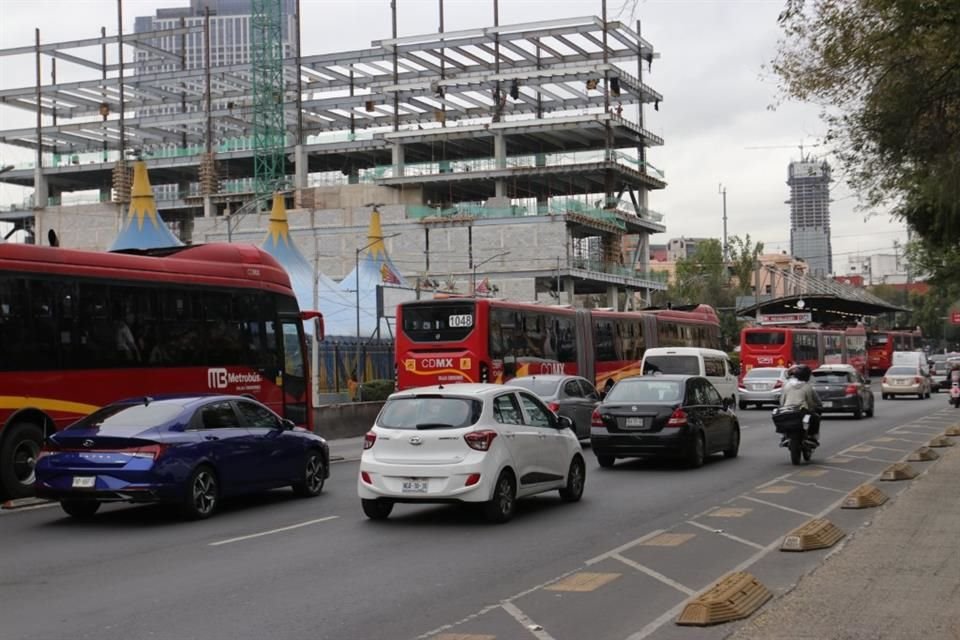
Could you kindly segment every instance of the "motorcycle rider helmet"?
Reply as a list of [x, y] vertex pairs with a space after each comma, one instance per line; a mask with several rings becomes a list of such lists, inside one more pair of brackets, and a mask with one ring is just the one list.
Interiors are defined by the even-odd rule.
[[802, 382], [809, 382], [811, 378], [811, 371], [810, 367], [804, 364], [803, 364], [793, 366], [789, 373], [798, 380]]

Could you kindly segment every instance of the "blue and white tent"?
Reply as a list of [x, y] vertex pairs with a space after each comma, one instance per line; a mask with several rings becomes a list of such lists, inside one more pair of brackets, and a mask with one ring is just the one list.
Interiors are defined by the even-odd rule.
[[[359, 335], [364, 338], [373, 337], [377, 331], [377, 286], [408, 286], [405, 280], [388, 255], [384, 244], [379, 212], [373, 211], [367, 237], [367, 248], [361, 252], [358, 265], [338, 285], [340, 292], [352, 301], [349, 305], [337, 311], [324, 312], [327, 336], [357, 336], [356, 304], [359, 299], [360, 317]], [[391, 331], [386, 318], [381, 318], [380, 323], [380, 336], [385, 338], [391, 336]]]
[[118, 251], [128, 249], [146, 249], [182, 246], [183, 244], [171, 231], [159, 215], [145, 164], [142, 160], [134, 163], [134, 171], [131, 201], [120, 232], [108, 251]]
[[[355, 318], [355, 311], [356, 307], [352, 296], [342, 292], [334, 281], [314, 268], [295, 245], [290, 234], [289, 224], [283, 196], [276, 193], [273, 202], [267, 235], [260, 247], [275, 258], [287, 271], [300, 309], [317, 309], [324, 315], [325, 331], [326, 335], [355, 335], [355, 319], [353, 324], [354, 330], [347, 334], [331, 332], [330, 318], [348, 310], [351, 318]], [[361, 318], [369, 323], [375, 323], [375, 308], [372, 312], [361, 307]]]

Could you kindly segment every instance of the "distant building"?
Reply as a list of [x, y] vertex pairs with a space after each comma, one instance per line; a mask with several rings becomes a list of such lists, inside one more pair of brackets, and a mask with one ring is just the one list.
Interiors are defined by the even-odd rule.
[[823, 277], [833, 273], [829, 207], [830, 199], [829, 185], [832, 180], [830, 166], [825, 162], [816, 162], [809, 158], [800, 162], [791, 162], [788, 168], [788, 184], [790, 188], [790, 198], [787, 202], [790, 206], [791, 240], [791, 255], [804, 260], [809, 266], [812, 274]]
[[699, 243], [708, 239], [706, 238], [691, 238], [682, 237], [669, 240], [667, 246], [667, 260], [674, 262], [683, 259], [690, 259], [695, 253]]
[[891, 284], [903, 284], [907, 282], [907, 266], [903, 256], [898, 253], [876, 253], [878, 254], [849, 256], [847, 270], [848, 274], [859, 274], [866, 285]]

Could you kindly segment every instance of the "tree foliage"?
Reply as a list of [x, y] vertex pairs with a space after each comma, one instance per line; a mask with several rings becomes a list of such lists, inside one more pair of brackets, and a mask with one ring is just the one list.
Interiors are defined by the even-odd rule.
[[917, 232], [932, 253], [955, 251], [960, 242], [960, 2], [956, 0], [788, 0], [779, 20], [784, 34], [774, 65], [785, 97], [820, 104], [828, 129], [827, 140], [835, 149], [852, 187], [862, 196], [867, 207], [887, 206]]
[[757, 268], [758, 257], [763, 251], [763, 242], [752, 243], [749, 233], [743, 238], [735, 235], [730, 238], [729, 242], [730, 266], [732, 273], [736, 279], [736, 292], [742, 296], [750, 293], [754, 284], [754, 275]]

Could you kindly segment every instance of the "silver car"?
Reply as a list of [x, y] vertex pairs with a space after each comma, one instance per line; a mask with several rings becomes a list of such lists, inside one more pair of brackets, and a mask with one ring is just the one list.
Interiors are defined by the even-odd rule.
[[759, 408], [766, 404], [779, 405], [781, 391], [787, 379], [787, 369], [783, 367], [757, 367], [748, 371], [738, 385], [737, 397], [739, 409], [746, 409], [748, 405], [752, 404]]
[[572, 375], [536, 375], [512, 378], [507, 384], [527, 389], [541, 399], [556, 415], [569, 417], [574, 424], [574, 431], [579, 439], [590, 438], [591, 417], [600, 400], [600, 396], [594, 386], [587, 379]]

